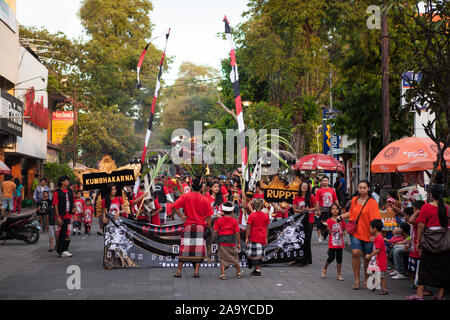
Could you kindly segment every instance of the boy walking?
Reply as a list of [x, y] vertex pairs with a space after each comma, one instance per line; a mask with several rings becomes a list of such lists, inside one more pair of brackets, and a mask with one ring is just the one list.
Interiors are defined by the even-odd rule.
[[264, 248], [267, 243], [268, 233], [268, 227], [270, 220], [269, 215], [261, 211], [264, 205], [264, 199], [255, 198], [252, 202], [252, 205], [255, 211], [249, 215], [247, 222], [246, 239], [245, 243], [247, 248], [246, 252], [248, 261], [248, 268], [256, 267], [250, 276], [254, 277], [260, 277], [261, 275], [260, 265], [264, 255]]
[[373, 242], [374, 246], [372, 253], [365, 256], [365, 259], [370, 260], [369, 264], [369, 268], [373, 270], [377, 270], [380, 272], [381, 284], [382, 289], [377, 293], [380, 295], [387, 295], [388, 293], [386, 286], [386, 280], [385, 273], [387, 269], [387, 261], [386, 246], [382, 234], [383, 223], [380, 219], [376, 219], [371, 221], [370, 226], [370, 233], [375, 237]]

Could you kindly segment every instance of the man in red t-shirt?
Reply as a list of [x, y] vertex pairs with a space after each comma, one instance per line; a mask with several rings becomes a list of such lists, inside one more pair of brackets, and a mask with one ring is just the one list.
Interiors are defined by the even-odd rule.
[[[206, 244], [205, 237], [206, 226], [212, 232], [212, 221], [211, 217], [213, 213], [211, 206], [208, 200], [200, 193], [202, 185], [202, 181], [201, 177], [197, 177], [193, 180], [192, 187], [192, 192], [185, 193], [174, 203], [173, 208], [175, 212], [184, 222], [184, 230], [181, 237], [178, 269], [174, 277], [180, 278], [183, 264], [183, 262], [192, 262], [195, 266], [194, 277], [198, 278], [200, 264], [206, 257]], [[183, 214], [179, 211], [183, 208]]]
[[335, 190], [329, 186], [329, 179], [327, 176], [323, 176], [320, 181], [321, 187], [316, 190], [316, 200], [319, 204], [320, 218], [321, 221], [318, 221], [317, 225], [317, 229], [319, 236], [319, 242], [321, 242], [327, 238], [328, 232], [326, 228], [322, 223], [327, 221], [330, 217], [330, 211], [331, 205], [335, 203], [339, 206], [339, 202]]

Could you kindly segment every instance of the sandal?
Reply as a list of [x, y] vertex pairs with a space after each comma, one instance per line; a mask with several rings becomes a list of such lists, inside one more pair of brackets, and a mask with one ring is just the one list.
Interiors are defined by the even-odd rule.
[[221, 274], [219, 277], [220, 280], [226, 280], [226, 275], [225, 274]]
[[340, 275], [338, 275], [337, 278], [337, 280], [342, 281], [344, 281], [344, 278]]
[[194, 273], [194, 278], [199, 278], [200, 277], [199, 273]]
[[321, 273], [322, 278], [326, 278], [326, 271], [327, 270], [323, 269], [322, 268]]
[[359, 290], [360, 288], [360, 283], [354, 283], [352, 287], [352, 290]]
[[440, 300], [445, 300], [444, 297], [440, 297], [434, 296], [431, 298], [434, 300], [442, 301]]
[[238, 273], [237, 272], [236, 277], [241, 278], [244, 274], [244, 272], [242, 271]]
[[382, 290], [378, 292], [378, 295], [387, 295], [390, 293], [388, 291]]
[[409, 300], [424, 300], [424, 298], [419, 296], [413, 295], [409, 295], [411, 296], [407, 296], [406, 299]]
[[177, 278], [181, 278], [182, 277], [181, 273], [179, 273], [177, 272], [173, 277]]

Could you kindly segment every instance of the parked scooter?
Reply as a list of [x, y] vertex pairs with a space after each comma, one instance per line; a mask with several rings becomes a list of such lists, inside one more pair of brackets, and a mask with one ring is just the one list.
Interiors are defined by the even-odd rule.
[[0, 240], [11, 240], [15, 239], [24, 241], [28, 244], [34, 244], [38, 242], [40, 235], [40, 230], [41, 228], [35, 213], [30, 213], [28, 214], [23, 214], [11, 217], [7, 217], [3, 222], [0, 222]]

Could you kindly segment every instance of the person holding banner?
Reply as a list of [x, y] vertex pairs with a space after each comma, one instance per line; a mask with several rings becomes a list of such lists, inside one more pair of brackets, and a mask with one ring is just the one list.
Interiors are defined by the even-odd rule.
[[102, 212], [103, 220], [104, 224], [108, 223], [108, 220], [106, 216], [107, 213], [114, 215], [114, 219], [118, 219], [119, 215], [123, 217], [128, 218], [128, 216], [125, 209], [122, 208], [124, 201], [122, 197], [116, 195], [117, 191], [117, 186], [109, 184], [106, 187], [106, 197], [102, 199]]
[[[194, 278], [199, 278], [199, 271], [200, 263], [206, 259], [206, 227], [212, 233], [212, 219], [213, 213], [210, 202], [200, 193], [203, 181], [201, 177], [197, 176], [193, 181], [192, 186], [192, 192], [185, 193], [176, 200], [173, 206], [173, 210], [184, 222], [184, 229], [181, 237], [179, 258], [178, 269], [174, 277], [178, 278], [182, 277], [181, 270], [182, 272], [183, 262], [187, 262], [194, 263], [195, 268], [194, 273]], [[179, 210], [183, 209], [183, 215]]]
[[315, 220], [314, 219], [315, 214], [314, 211], [319, 212], [318, 204], [315, 199], [311, 194], [311, 189], [309, 183], [305, 181], [300, 184], [298, 195], [294, 198], [293, 202], [294, 212], [299, 213], [308, 212], [308, 217], [304, 219], [305, 241], [305, 250], [306, 264], [310, 266], [312, 265], [312, 260], [311, 241], [313, 230]]

